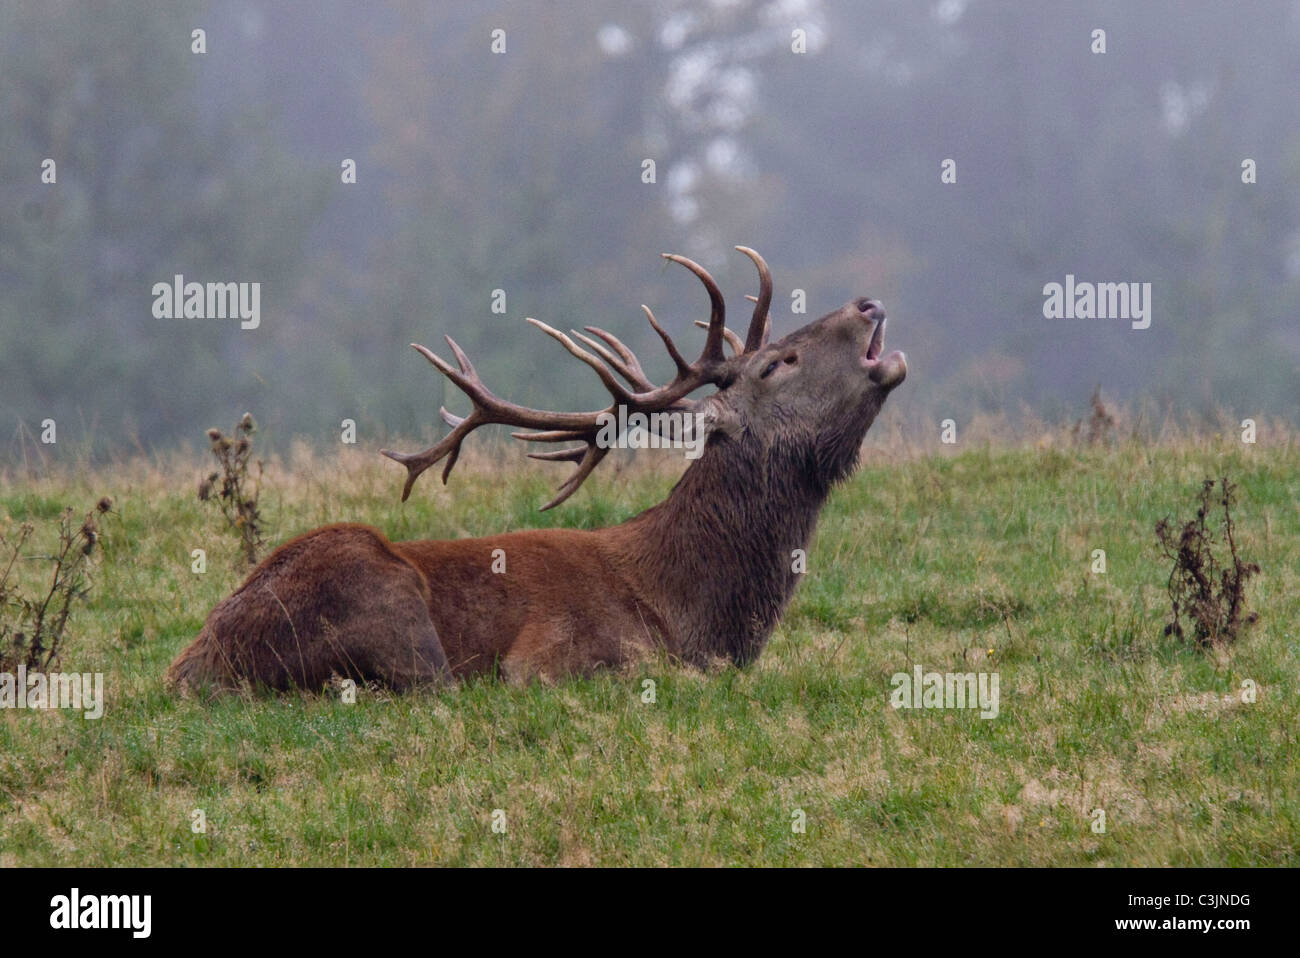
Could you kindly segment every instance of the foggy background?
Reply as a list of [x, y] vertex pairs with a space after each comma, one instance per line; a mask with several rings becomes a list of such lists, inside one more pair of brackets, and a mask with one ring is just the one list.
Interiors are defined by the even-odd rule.
[[[58, 421], [59, 439], [157, 450], [253, 411], [270, 434], [337, 442], [341, 419], [356, 419], [361, 442], [431, 430], [444, 394], [441, 376], [405, 344], [418, 340], [446, 356], [443, 333], [458, 339], [496, 394], [542, 408], [598, 409], [609, 401], [594, 374], [522, 320], [528, 315], [558, 327], [602, 325], [632, 344], [655, 379], [670, 378], [671, 364], [637, 308], [647, 302], [689, 357], [699, 350], [708, 303], [698, 281], [657, 254], [678, 251], [711, 268], [728, 297], [730, 325], [744, 333], [757, 276], [733, 244], [758, 248], [775, 273], [774, 339], [861, 294], [883, 300], [890, 317], [888, 347], [907, 351], [911, 374], [888, 411], [906, 417], [1028, 410], [1051, 420], [1079, 415], [1097, 383], [1111, 399], [1151, 401], [1186, 414], [1300, 418], [1300, 2], [1011, 3], [993, 0], [680, 2], [110, 3], [0, 0], [0, 460], [12, 462], [47, 417]], [[1080, 281], [1152, 283], [1152, 326], [1134, 331], [1127, 320], [1045, 320], [1042, 287], [1070, 273]], [[236, 319], [154, 319], [152, 285], [181, 273], [188, 281], [261, 283], [261, 327], [244, 331]], [[791, 313], [792, 289], [806, 290], [807, 314]], [[207, 53], [191, 53], [192, 29], [205, 29]], [[57, 161], [57, 183], [41, 183], [43, 159]], [[356, 160], [357, 183], [341, 183], [343, 160]], [[941, 163], [956, 160], [956, 184], [941, 183]], [[491, 312], [493, 289], [506, 291], [506, 314]], [[1242, 183], [1244, 159], [1256, 161], [1258, 183]], [[792, 53], [793, 30], [805, 30], [807, 53]], [[1091, 52], [1096, 28], [1105, 29], [1106, 53]], [[644, 159], [655, 160], [656, 183], [642, 182]], [[448, 406], [463, 414], [469, 404], [449, 388]], [[505, 30], [505, 53], [490, 51], [496, 28]]]

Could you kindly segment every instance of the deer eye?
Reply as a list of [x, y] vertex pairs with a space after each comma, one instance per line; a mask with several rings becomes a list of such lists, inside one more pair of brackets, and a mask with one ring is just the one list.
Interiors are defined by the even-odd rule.
[[769, 375], [782, 363], [789, 365], [793, 365], [797, 363], [797, 354], [791, 353], [783, 358], [775, 359], [767, 365], [760, 375], [760, 378], [765, 378]]

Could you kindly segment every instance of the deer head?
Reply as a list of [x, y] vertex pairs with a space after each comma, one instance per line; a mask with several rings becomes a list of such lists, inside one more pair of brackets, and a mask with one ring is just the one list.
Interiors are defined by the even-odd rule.
[[[680, 255], [662, 254], [693, 272], [706, 288], [711, 306], [705, 343], [699, 358], [688, 363], [648, 307], [641, 306], [649, 323], [662, 340], [678, 371], [670, 383], [655, 386], [646, 376], [635, 354], [613, 334], [592, 325], [566, 334], [532, 318], [526, 319], [594, 370], [614, 399], [610, 408], [589, 412], [549, 412], [516, 405], [495, 397], [480, 380], [469, 359], [450, 336], [445, 339], [457, 363], [455, 367], [421, 345], [410, 344], [469, 397], [474, 409], [463, 419], [441, 408], [441, 415], [452, 431], [440, 442], [416, 455], [383, 450], [383, 454], [406, 466], [408, 473], [402, 496], [404, 502], [420, 474], [444, 459], [443, 482], [450, 476], [465, 437], [480, 426], [495, 422], [534, 431], [512, 433], [519, 440], [541, 443], [583, 443], [551, 452], [529, 454], [536, 459], [574, 462], [578, 466], [543, 510], [559, 504], [573, 494], [609, 451], [600, 440], [603, 423], [623, 406], [626, 413], [699, 413], [708, 432], [708, 444], [742, 447], [761, 459], [783, 459], [793, 466], [807, 466], [823, 489], [846, 474], [856, 461], [858, 447], [889, 392], [906, 378], [905, 354], [896, 351], [882, 357], [886, 316], [878, 301], [858, 298], [774, 343], [769, 343], [772, 280], [766, 262], [751, 248], [735, 247], [753, 261], [759, 272], [760, 288], [744, 341], [725, 326], [725, 303], [716, 282], [702, 266]], [[699, 399], [688, 399], [690, 393], [712, 384], [718, 391]]]

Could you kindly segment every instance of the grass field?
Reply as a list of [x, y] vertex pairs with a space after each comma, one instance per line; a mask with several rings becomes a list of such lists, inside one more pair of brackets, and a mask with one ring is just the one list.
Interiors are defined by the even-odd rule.
[[[54, 520], [65, 504], [88, 510], [100, 495], [113, 495], [88, 601], [75, 611], [62, 668], [106, 673], [107, 709], [97, 722], [69, 712], [0, 711], [0, 865], [584, 864], [679, 865], [1300, 865], [1300, 765], [1296, 762], [1300, 652], [1300, 443], [1242, 445], [1234, 435], [1077, 449], [1061, 443], [916, 452], [877, 447], [824, 511], [805, 581], [763, 656], [752, 668], [695, 672], [659, 663], [628, 673], [519, 689], [487, 681], [403, 697], [364, 688], [351, 706], [334, 694], [229, 698], [211, 706], [169, 695], [161, 680], [167, 663], [197, 632], [208, 610], [241, 580], [237, 542], [193, 491], [207, 454], [0, 478], [0, 521]], [[299, 449], [268, 471], [264, 504], [275, 542], [326, 521], [369, 521], [394, 538], [454, 537], [557, 524], [593, 526], [617, 522], [661, 499], [674, 482], [672, 463], [657, 462], [596, 476], [564, 508], [537, 514], [558, 474], [550, 467], [466, 463], [445, 489], [428, 477], [405, 506], [398, 503], [401, 469], [364, 450], [329, 459]], [[1234, 648], [1209, 655], [1166, 638], [1168, 565], [1156, 554], [1152, 525], [1164, 514], [1188, 515], [1200, 479], [1226, 473], [1239, 483], [1238, 536], [1244, 554], [1263, 565], [1248, 594], [1262, 621]], [[990, 721], [969, 710], [893, 710], [890, 677], [919, 663], [927, 670], [999, 673], [1000, 714]], [[191, 572], [192, 549], [207, 549], [207, 573]], [[1107, 573], [1092, 574], [1092, 549], [1106, 550]], [[656, 682], [656, 702], [642, 702], [643, 680]], [[206, 834], [191, 830], [193, 810], [204, 811]], [[1254, 703], [1241, 701], [1246, 679], [1258, 688]], [[1096, 808], [1105, 810], [1105, 833], [1093, 832]], [[504, 812], [505, 834], [492, 831], [495, 809]], [[797, 809], [806, 814], [806, 832], [792, 829]]]

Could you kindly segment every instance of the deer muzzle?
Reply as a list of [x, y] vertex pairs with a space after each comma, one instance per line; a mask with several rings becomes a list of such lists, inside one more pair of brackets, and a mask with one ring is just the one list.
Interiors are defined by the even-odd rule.
[[871, 300], [863, 300], [858, 303], [859, 310], [866, 319], [873, 320], [875, 324], [867, 350], [861, 361], [868, 372], [868, 378], [878, 385], [891, 390], [904, 380], [907, 373], [906, 357], [903, 352], [895, 350], [882, 358], [885, 331], [887, 320], [883, 308], [879, 303]]

